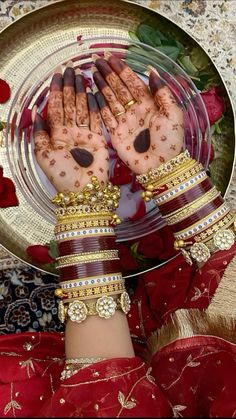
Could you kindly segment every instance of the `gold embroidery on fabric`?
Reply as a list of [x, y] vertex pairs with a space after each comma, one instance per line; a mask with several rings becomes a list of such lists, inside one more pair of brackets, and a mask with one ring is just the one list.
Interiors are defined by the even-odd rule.
[[143, 363], [138, 367], [124, 373], [99, 379], [98, 380], [94, 380], [83, 382], [82, 382], [75, 384], [61, 384], [61, 387], [74, 387], [83, 385], [96, 383], [100, 382], [109, 381], [110, 379], [114, 379], [122, 377], [127, 375], [144, 367], [145, 363]]
[[30, 374], [31, 369], [33, 372], [34, 373], [35, 373], [35, 369], [31, 358], [30, 358], [26, 360], [21, 362], [21, 368], [26, 368], [27, 374], [29, 378], [31, 377]]
[[178, 412], [180, 412], [186, 409], [187, 407], [188, 406], [180, 405], [174, 405], [176, 406], [172, 406], [173, 416], [174, 418], [179, 417], [184, 417]]
[[132, 398], [129, 400], [126, 399], [128, 398], [125, 398], [124, 394], [120, 391], [119, 390], [118, 396], [118, 400], [122, 407], [123, 408], [127, 409], [131, 409], [135, 407], [136, 405], [136, 400], [133, 398]]
[[4, 415], [7, 415], [12, 409], [13, 416], [16, 417], [15, 410], [21, 410], [21, 405], [15, 400], [13, 400], [13, 383], [11, 383], [10, 386], [10, 402], [7, 403], [4, 408]]
[[[116, 417], [119, 417], [124, 408], [129, 409], [136, 407], [136, 400], [133, 398], [131, 398], [131, 395], [134, 389], [137, 385], [140, 382], [147, 377], [145, 376], [147, 375], [143, 376], [136, 381], [132, 387], [126, 398], [125, 397], [121, 391], [119, 391], [118, 396], [118, 401], [120, 402], [121, 406], [121, 407]], [[130, 398], [130, 402], [129, 400]], [[128, 406], [130, 407], [127, 407]]]
[[152, 368], [153, 367], [149, 367], [146, 374], [146, 377], [148, 380], [149, 381], [153, 384], [156, 384], [155, 379], [151, 374]]
[[53, 385], [53, 381], [52, 374], [49, 374], [50, 378], [50, 382], [52, 394], [56, 393], [55, 392]]

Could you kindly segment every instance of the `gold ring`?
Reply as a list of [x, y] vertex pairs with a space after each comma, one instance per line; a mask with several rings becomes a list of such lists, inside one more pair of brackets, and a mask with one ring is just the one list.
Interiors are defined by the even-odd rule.
[[84, 127], [89, 128], [89, 125], [87, 124], [81, 124], [77, 126], [80, 127]]
[[133, 99], [131, 100], [126, 104], [124, 105], [125, 109], [127, 109], [131, 106], [136, 103], [136, 100]]
[[125, 111], [126, 110], [122, 111], [114, 115], [116, 117], [117, 117], [125, 113]]

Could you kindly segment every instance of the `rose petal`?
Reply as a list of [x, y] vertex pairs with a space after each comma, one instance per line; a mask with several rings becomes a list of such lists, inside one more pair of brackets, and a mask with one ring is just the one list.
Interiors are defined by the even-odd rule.
[[22, 113], [19, 125], [19, 129], [24, 129], [30, 126], [32, 123], [31, 110], [27, 108], [25, 108]]
[[27, 253], [33, 261], [44, 264], [49, 263], [51, 263], [55, 261], [55, 259], [51, 258], [48, 252], [49, 250], [47, 245], [31, 245], [26, 249]]
[[220, 89], [216, 86], [208, 90], [209, 91], [201, 92], [201, 94], [202, 98], [206, 107], [206, 108], [210, 122], [211, 126], [212, 125], [218, 120], [219, 120], [225, 111], [226, 107], [225, 102], [222, 96]]
[[110, 181], [115, 185], [122, 185], [130, 183], [132, 180], [132, 173], [130, 169], [118, 158], [114, 166], [113, 172], [110, 177]]
[[5, 208], [14, 206], [18, 206], [19, 204], [15, 191], [15, 187], [11, 179], [2, 177], [4, 178], [1, 179], [0, 198], [0, 206], [1, 208]]
[[0, 79], [0, 103], [2, 104], [8, 101], [10, 97], [11, 93], [10, 87], [6, 81], [2, 79]]

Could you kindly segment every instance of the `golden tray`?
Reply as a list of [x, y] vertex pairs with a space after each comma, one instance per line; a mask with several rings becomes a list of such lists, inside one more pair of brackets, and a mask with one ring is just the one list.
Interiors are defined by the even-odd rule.
[[[1, 69], [1, 78], [6, 79], [11, 88], [11, 98], [6, 104], [0, 105], [1, 122], [7, 120], [13, 97], [27, 74], [45, 57], [62, 47], [76, 40], [79, 35], [85, 37], [108, 36], [129, 37], [129, 31], [135, 31], [138, 25], [142, 22], [156, 25], [161, 31], [165, 32], [166, 28], [180, 40], [193, 47], [203, 50], [199, 44], [188, 34], [169, 19], [148, 8], [123, 0], [62, 0], [42, 7], [25, 15], [10, 25], [0, 33]], [[24, 262], [41, 270], [55, 274], [54, 268], [50, 265], [42, 265], [31, 261], [26, 252], [28, 246], [34, 244], [44, 244], [53, 238], [53, 224], [44, 219], [28, 202], [16, 185], [16, 191], [20, 206], [1, 209], [0, 216], [0, 244], [9, 252]], [[226, 145], [231, 150], [232, 156], [224, 188], [220, 191], [225, 195], [232, 176], [234, 164], [235, 144], [234, 118], [231, 101], [225, 85], [220, 74], [208, 56], [209, 64], [213, 68], [224, 91], [227, 98], [227, 118], [232, 127], [232, 131]], [[13, 178], [4, 143], [0, 149], [0, 164], [4, 167], [4, 177]]]

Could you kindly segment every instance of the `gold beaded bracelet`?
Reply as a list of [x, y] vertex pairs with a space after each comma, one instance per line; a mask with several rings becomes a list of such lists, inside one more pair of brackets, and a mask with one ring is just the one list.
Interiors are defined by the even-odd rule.
[[[66, 220], [71, 221], [85, 216], [91, 218], [99, 216], [101, 218], [110, 216], [111, 220], [113, 216], [112, 212], [119, 206], [118, 202], [120, 198], [120, 190], [118, 186], [114, 186], [109, 181], [105, 188], [102, 187], [96, 176], [92, 176], [90, 182], [80, 192], [58, 193], [52, 200], [52, 202], [60, 207], [60, 208], [55, 211], [57, 216], [58, 223]], [[120, 223], [119, 217], [116, 215], [114, 219], [116, 223]]]

